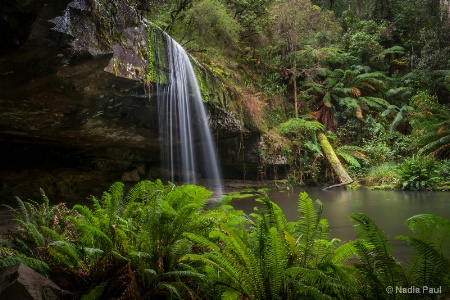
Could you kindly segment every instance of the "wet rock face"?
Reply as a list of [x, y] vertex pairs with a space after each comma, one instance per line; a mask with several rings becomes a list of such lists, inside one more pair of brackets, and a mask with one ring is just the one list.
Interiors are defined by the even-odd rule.
[[32, 269], [22, 264], [4, 268], [0, 273], [0, 299], [43, 300], [52, 300], [63, 299], [63, 291], [54, 283]]
[[[139, 172], [139, 179], [155, 179], [160, 177], [160, 163], [157, 104], [151, 89], [151, 84], [144, 80], [148, 69], [147, 53], [148, 45], [147, 27], [136, 10], [128, 5], [128, 1], [84, 0], [64, 1], [10, 0], [0, 6], [0, 201], [4, 202], [16, 197], [38, 199], [39, 188], [43, 188], [53, 201], [80, 201], [92, 194], [97, 195], [113, 182], [124, 178], [130, 181], [136, 180], [136, 169], [144, 169], [146, 173]], [[226, 148], [220, 150], [222, 162], [232, 165], [222, 167], [235, 177], [243, 172], [239, 168], [242, 156], [230, 156], [226, 147], [234, 147], [242, 138], [243, 127], [229, 114], [217, 110], [210, 120], [220, 145]]]
[[[0, 6], [0, 41], [0, 166], [0, 202], [16, 197], [37, 198], [41, 186], [56, 201], [75, 200], [106, 189], [112, 182], [120, 180], [123, 173], [145, 162], [147, 169], [159, 168], [158, 121], [156, 103], [139, 77], [146, 73], [147, 64], [143, 49], [147, 48], [146, 26], [140, 24], [137, 12], [119, 1], [112, 10], [113, 1], [22, 1], [16, 0]], [[113, 26], [105, 20], [114, 20]]]

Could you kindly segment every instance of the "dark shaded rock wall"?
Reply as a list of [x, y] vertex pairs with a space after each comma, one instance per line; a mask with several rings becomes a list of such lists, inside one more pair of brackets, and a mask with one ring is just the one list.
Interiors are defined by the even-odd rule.
[[[116, 180], [157, 179], [160, 175], [160, 162], [157, 108], [150, 84], [142, 79], [149, 70], [147, 58], [148, 41], [147, 26], [134, 8], [129, 6], [127, 1], [87, 0], [63, 1], [11, 0], [1, 2], [0, 10], [0, 202], [10, 201], [14, 196], [37, 199], [40, 187], [44, 189], [53, 201], [81, 201], [91, 194], [97, 195]], [[248, 180], [257, 176], [248, 171], [248, 166], [256, 170], [258, 156], [254, 146], [259, 137], [245, 138], [251, 136], [233, 114], [218, 105], [211, 105], [210, 121], [217, 141], [224, 174], [232, 179], [246, 176]]]
[[29, 267], [22, 264], [15, 265], [5, 268], [0, 272], [0, 298], [3, 299], [37, 300], [54, 300], [63, 299], [64, 292], [54, 283]]

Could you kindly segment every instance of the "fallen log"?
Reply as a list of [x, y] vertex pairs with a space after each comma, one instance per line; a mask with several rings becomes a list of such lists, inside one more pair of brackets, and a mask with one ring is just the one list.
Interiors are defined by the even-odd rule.
[[347, 185], [352, 183], [353, 179], [349, 176], [347, 172], [339, 160], [336, 154], [324, 133], [320, 132], [317, 135], [320, 144], [325, 156], [339, 179], [340, 183], [338, 184], [332, 185], [323, 189], [324, 191], [329, 189]]

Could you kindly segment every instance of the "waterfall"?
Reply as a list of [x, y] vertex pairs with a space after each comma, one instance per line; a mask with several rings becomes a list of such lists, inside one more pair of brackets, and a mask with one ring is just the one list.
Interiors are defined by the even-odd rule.
[[201, 178], [203, 184], [217, 193], [221, 193], [222, 182], [214, 142], [210, 130], [207, 116], [201, 94], [189, 56], [179, 44], [163, 32], [153, 28], [151, 46], [154, 57], [153, 63], [155, 72], [156, 91], [158, 106], [162, 169], [163, 179], [175, 182], [198, 184]]

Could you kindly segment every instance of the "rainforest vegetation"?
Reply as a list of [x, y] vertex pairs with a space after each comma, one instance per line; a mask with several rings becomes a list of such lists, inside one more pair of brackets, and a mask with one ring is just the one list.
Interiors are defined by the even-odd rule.
[[[292, 0], [286, 1], [264, 0], [129, 0], [146, 18], [173, 37], [199, 62], [215, 74], [219, 81], [239, 95], [239, 105], [236, 109], [246, 126], [262, 133], [261, 174], [278, 172], [271, 159], [282, 156], [291, 167], [288, 176], [291, 185], [315, 185], [324, 182], [345, 181], [331, 164], [326, 150], [331, 147], [352, 178], [362, 184], [376, 188], [398, 188], [411, 190], [446, 189], [450, 186], [450, 34], [448, 1], [390, 0]], [[258, 192], [254, 213], [247, 215], [229, 205], [229, 199], [245, 195], [229, 195], [218, 201], [210, 201], [211, 192], [201, 186], [165, 184], [158, 180], [140, 182], [127, 189], [123, 183], [115, 183], [100, 197], [93, 197], [89, 205], [76, 204], [71, 208], [62, 203], [53, 205], [42, 190], [40, 201], [17, 199], [17, 205], [9, 208], [15, 218], [16, 228], [1, 237], [0, 254], [0, 269], [21, 262], [44, 274], [66, 291], [68, 299], [424, 299], [438, 299], [450, 294], [450, 220], [427, 214], [414, 216], [404, 221], [411, 234], [395, 237], [410, 245], [411, 255], [404, 262], [395, 257], [392, 242], [369, 216], [358, 212], [350, 215], [357, 238], [349, 242], [330, 237], [328, 222], [322, 216], [323, 205], [302, 192], [299, 196], [298, 209], [301, 217], [296, 221], [287, 221], [281, 209], [263, 192]], [[387, 287], [425, 287], [434, 288], [436, 293], [388, 293]]]
[[291, 185], [313, 185], [339, 181], [328, 163], [318, 137], [320, 133], [328, 140], [352, 179], [362, 184], [376, 188], [431, 189], [447, 189], [450, 178], [450, 117], [449, 99], [450, 89], [450, 42], [449, 9], [447, 1], [361, 0], [336, 1], [332, 0], [292, 0], [286, 1], [264, 0], [183, 0], [161, 1], [143, 0], [136, 3], [137, 8], [150, 20], [168, 33], [202, 64], [208, 68], [229, 88], [239, 95], [239, 106], [237, 110], [246, 126], [262, 132], [263, 145], [260, 150], [263, 161], [260, 168], [262, 178], [269, 172], [277, 174], [277, 167], [272, 164], [274, 156], [283, 158], [291, 168], [287, 177]]
[[[247, 216], [241, 211], [235, 210], [227, 203], [230, 198], [243, 195], [231, 195], [218, 202], [208, 202], [211, 192], [202, 187], [193, 185], [163, 185], [161, 181], [141, 181], [127, 191], [122, 183], [115, 183], [98, 199], [93, 196], [90, 206], [76, 205], [71, 209], [62, 204], [51, 205], [43, 190], [41, 203], [17, 199], [17, 208], [10, 208], [16, 219], [17, 228], [4, 236], [0, 250], [0, 268], [23, 263], [46, 275], [66, 291], [68, 299], [333, 299], [437, 299], [450, 293], [450, 220], [425, 214], [412, 217], [404, 222], [411, 234], [395, 237], [405, 241], [411, 246], [412, 252], [407, 261], [401, 262], [394, 257], [392, 244], [386, 235], [366, 214], [354, 213], [350, 216], [357, 238], [351, 242], [329, 237], [328, 221], [321, 217], [323, 206], [319, 200], [313, 201], [305, 192], [299, 195], [298, 209], [301, 215], [297, 221], [288, 222], [280, 208], [263, 193], [259, 194], [254, 212]], [[389, 293], [389, 287], [412, 287], [433, 287], [432, 294], [427, 290], [412, 294], [397, 292]]]

